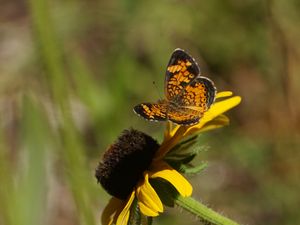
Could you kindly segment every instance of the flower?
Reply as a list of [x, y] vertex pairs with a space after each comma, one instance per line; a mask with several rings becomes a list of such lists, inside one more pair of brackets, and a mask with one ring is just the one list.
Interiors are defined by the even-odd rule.
[[159, 156], [159, 144], [149, 136], [141, 132], [132, 129], [130, 130], [125, 130], [116, 142], [105, 152], [103, 159], [96, 171], [96, 176], [98, 180], [109, 193], [114, 196], [107, 205], [102, 215], [102, 224], [110, 224], [115, 223], [118, 225], [127, 224], [129, 217], [131, 205], [136, 197], [141, 214], [151, 217], [158, 216], [159, 212], [163, 212], [163, 205], [158, 195], [150, 183], [149, 179], [161, 178], [171, 183], [182, 196], [190, 196], [192, 192], [192, 187], [186, 179], [179, 173], [162, 160], [154, 160], [157, 152]]
[[[209, 130], [218, 128], [228, 124], [229, 120], [223, 113], [239, 104], [241, 99], [238, 95], [224, 100], [218, 101], [212, 105], [208, 111], [203, 116], [198, 124], [190, 126], [180, 126], [178, 125], [173, 128], [171, 123], [167, 121], [167, 128], [165, 132], [163, 143], [159, 146], [157, 142], [149, 136], [141, 132], [134, 130], [125, 130], [116, 142], [110, 146], [104, 155], [103, 160], [99, 165], [96, 171], [96, 176], [99, 181], [107, 192], [113, 196], [105, 208], [102, 214], [102, 224], [105, 225], [115, 224], [120, 225], [126, 225], [130, 217], [132, 205], [136, 202], [142, 214], [149, 217], [154, 217], [163, 212], [163, 204], [157, 192], [150, 183], [150, 180], [160, 178], [170, 183], [182, 197], [189, 197], [192, 193], [192, 186], [181, 174], [164, 161], [164, 158], [170, 150], [174, 147], [184, 138], [190, 135]], [[217, 99], [231, 96], [233, 92], [221, 92], [217, 94]]]

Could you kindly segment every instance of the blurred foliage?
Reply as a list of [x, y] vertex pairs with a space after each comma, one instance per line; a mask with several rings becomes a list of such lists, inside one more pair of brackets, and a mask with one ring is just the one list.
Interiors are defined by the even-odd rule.
[[[201, 161], [209, 161], [209, 167], [199, 176], [191, 178], [194, 185], [194, 196], [219, 211], [243, 224], [299, 224], [300, 154], [300, 106], [298, 97], [300, 93], [300, 43], [300, 3], [294, 0], [199, 1], [137, 1], [131, 0], [115, 1], [52, 1], [42, 0], [14, 1], [2, 0], [0, 10], [0, 184], [0, 224], [10, 225], [29, 224], [98, 224], [101, 212], [109, 197], [96, 183], [94, 170], [104, 150], [125, 128], [134, 127], [155, 136], [158, 140], [162, 140], [163, 124], [150, 123], [135, 116], [131, 110], [134, 105], [143, 101], [154, 101], [163, 95], [164, 71], [172, 51], [178, 47], [184, 49], [196, 58], [204, 75], [213, 79], [219, 90], [231, 90], [243, 97], [242, 104], [230, 113], [231, 125], [215, 132], [211, 132], [202, 137], [203, 144], [211, 145], [210, 151], [202, 153]], [[176, 216], [171, 208], [158, 219], [156, 223], [197, 224], [195, 220], [187, 215]]]

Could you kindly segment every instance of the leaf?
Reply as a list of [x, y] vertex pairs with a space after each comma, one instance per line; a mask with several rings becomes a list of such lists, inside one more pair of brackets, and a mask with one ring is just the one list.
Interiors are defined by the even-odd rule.
[[186, 174], [191, 175], [197, 174], [204, 170], [208, 165], [208, 163], [206, 162], [202, 162], [202, 163], [196, 166], [181, 165], [181, 167], [182, 173]]

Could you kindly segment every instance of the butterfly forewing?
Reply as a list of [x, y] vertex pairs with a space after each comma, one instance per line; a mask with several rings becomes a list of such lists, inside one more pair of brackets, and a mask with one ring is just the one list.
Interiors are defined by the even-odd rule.
[[172, 54], [169, 62], [167, 67], [165, 81], [165, 95], [167, 100], [172, 101], [183, 91], [185, 87], [189, 85], [200, 73], [200, 71], [199, 67], [193, 58], [190, 56], [184, 51], [180, 49], [176, 49]]

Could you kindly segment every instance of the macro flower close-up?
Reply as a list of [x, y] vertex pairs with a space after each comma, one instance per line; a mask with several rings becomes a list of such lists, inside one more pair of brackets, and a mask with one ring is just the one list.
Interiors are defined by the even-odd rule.
[[[239, 104], [241, 100], [240, 96], [229, 97], [233, 94], [230, 92], [221, 92], [217, 94], [217, 100], [203, 116], [198, 124], [187, 126], [176, 125], [173, 129], [171, 122], [167, 122], [164, 139], [160, 146], [152, 137], [133, 129], [125, 130], [114, 144], [110, 146], [105, 153], [96, 171], [96, 177], [106, 191], [113, 196], [103, 211], [102, 216], [102, 224], [105, 225], [115, 224], [120, 225], [126, 225], [130, 221], [141, 217], [134, 215], [140, 213], [147, 218], [155, 217], [164, 211], [163, 201], [160, 195], [159, 185], [152, 185], [153, 181], [162, 182], [162, 186], [167, 183], [172, 185], [180, 196], [185, 197], [191, 196], [193, 188], [184, 176], [178, 171], [170, 166], [165, 159], [173, 148], [184, 139], [193, 135], [197, 135], [201, 132], [221, 127], [228, 124], [229, 120], [223, 113]], [[222, 98], [231, 97], [224, 100]]]

